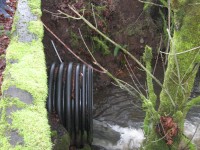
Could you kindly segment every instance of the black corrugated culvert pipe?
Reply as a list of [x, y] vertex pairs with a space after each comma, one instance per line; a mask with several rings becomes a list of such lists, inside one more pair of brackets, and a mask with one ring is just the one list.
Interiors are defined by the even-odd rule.
[[56, 112], [61, 120], [63, 125], [69, 133], [71, 140], [70, 142], [71, 146], [75, 146], [77, 148], [82, 148], [86, 144], [91, 145], [92, 141], [93, 124], [92, 117], [93, 95], [93, 72], [92, 68], [85, 65], [76, 64], [70, 63], [68, 65], [63, 63], [59, 64], [53, 63], [51, 66], [49, 73], [48, 86], [49, 89], [48, 94], [47, 105], [47, 109], [49, 113]]

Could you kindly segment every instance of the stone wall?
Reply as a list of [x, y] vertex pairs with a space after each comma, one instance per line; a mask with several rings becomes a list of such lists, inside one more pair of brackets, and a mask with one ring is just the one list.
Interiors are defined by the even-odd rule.
[[50, 136], [50, 128], [48, 124], [46, 108], [45, 107], [46, 103], [47, 91], [47, 78], [45, 60], [42, 41], [43, 35], [43, 26], [40, 20], [41, 14], [41, 0], [18, 0], [18, 5], [13, 24], [11, 41], [7, 49], [6, 60], [6, 68], [4, 72], [4, 79], [2, 87], [2, 92], [3, 94], [0, 100], [0, 149], [4, 150], [9, 149], [17, 149], [24, 150], [22, 149], [37, 150], [47, 150], [52, 148]]

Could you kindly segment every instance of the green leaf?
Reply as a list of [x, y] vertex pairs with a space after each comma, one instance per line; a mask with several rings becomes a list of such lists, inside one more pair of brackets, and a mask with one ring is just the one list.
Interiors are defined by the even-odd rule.
[[116, 46], [114, 50], [114, 57], [116, 57], [117, 56], [120, 49], [120, 47]]

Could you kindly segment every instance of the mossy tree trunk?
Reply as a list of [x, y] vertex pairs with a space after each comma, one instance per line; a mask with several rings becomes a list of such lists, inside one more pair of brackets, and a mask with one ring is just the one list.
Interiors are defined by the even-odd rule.
[[[165, 73], [163, 87], [159, 98], [160, 100], [160, 104], [158, 110], [159, 111], [155, 111], [154, 99], [151, 99], [144, 101], [144, 106], [149, 109], [146, 116], [144, 124], [146, 134], [147, 138], [144, 144], [144, 149], [151, 150], [156, 150], [165, 149], [176, 150], [185, 148], [186, 149], [196, 149], [194, 145], [184, 136], [183, 132], [184, 124], [184, 120], [189, 109], [197, 103], [200, 102], [200, 98], [198, 97], [190, 100], [190, 96], [196, 74], [199, 68], [200, 56], [199, 58], [200, 48], [197, 47], [200, 45], [200, 9], [199, 0], [171, 0], [171, 9], [174, 14], [174, 30], [173, 37], [171, 40], [171, 49], [168, 58], [168, 64], [167, 69]], [[160, 122], [160, 116], [170, 116], [177, 125], [178, 127], [178, 134], [172, 138], [173, 144], [167, 144], [166, 138], [160, 135], [156, 131], [156, 127]]]

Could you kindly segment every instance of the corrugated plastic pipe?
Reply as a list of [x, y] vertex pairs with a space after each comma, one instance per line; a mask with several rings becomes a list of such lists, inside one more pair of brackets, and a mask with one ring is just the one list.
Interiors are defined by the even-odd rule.
[[77, 148], [82, 148], [86, 144], [91, 145], [92, 141], [93, 123], [92, 119], [93, 95], [93, 72], [92, 68], [85, 65], [75, 64], [71, 63], [67, 64], [63, 63], [59, 64], [53, 63], [50, 68], [49, 72], [48, 87], [49, 89], [47, 103], [47, 109], [49, 113], [56, 112], [63, 125], [69, 133], [71, 140], [71, 146], [75, 146]]

